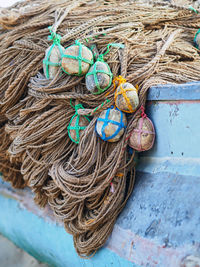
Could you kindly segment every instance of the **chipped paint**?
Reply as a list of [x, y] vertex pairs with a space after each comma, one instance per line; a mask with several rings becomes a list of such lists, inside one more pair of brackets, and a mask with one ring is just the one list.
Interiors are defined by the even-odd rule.
[[[155, 267], [153, 266], [166, 267], [179, 267], [184, 257], [189, 253], [194, 253], [194, 250], [196, 250], [195, 246], [184, 245], [180, 247], [176, 248], [169, 248], [162, 245], [155, 241], [145, 238], [133, 233], [129, 230], [125, 230], [119, 227], [120, 226], [115, 226], [107, 247], [117, 254], [140, 266], [148, 266]], [[119, 245], [123, 243], [127, 244], [125, 246]]]
[[200, 100], [158, 100], [160, 101], [156, 100], [148, 100], [146, 105], [148, 106], [155, 105], [159, 103], [161, 104], [176, 105], [187, 103], [188, 104], [200, 103]]
[[27, 188], [23, 189], [24, 190], [16, 189], [12, 188], [9, 184], [10, 183], [3, 182], [0, 178], [0, 194], [6, 198], [16, 200], [18, 203], [20, 208], [29, 210], [29, 211], [38, 216], [43, 218], [45, 220], [55, 222], [63, 226], [63, 223], [58, 220], [60, 219], [55, 219], [55, 217], [53, 214], [53, 212], [48, 205], [44, 208], [40, 209], [38, 207], [35, 203], [33, 199], [34, 196], [32, 192]]
[[149, 90], [147, 98], [149, 100], [160, 100], [158, 101], [167, 100], [193, 100], [200, 100], [200, 89], [199, 82], [189, 82], [191, 83], [180, 84], [182, 85], [174, 84], [169, 84], [154, 86]]
[[[102, 249], [97, 252], [93, 258], [89, 259], [83, 259], [78, 256], [73, 245], [73, 240], [72, 236], [66, 233], [63, 226], [56, 223], [55, 220], [47, 219], [43, 219], [47, 217], [43, 212], [43, 216], [41, 216], [41, 212], [39, 208], [37, 208], [37, 212], [29, 211], [28, 209], [24, 209], [18, 201], [14, 199], [5, 197], [0, 194], [0, 232], [9, 239], [13, 241], [17, 246], [23, 249], [42, 262], [46, 262], [53, 267], [62, 267], [69, 266], [78, 267], [83, 266], [92, 267], [96, 266], [101, 267], [109, 266], [122, 267], [139, 267], [116, 254], [107, 248]], [[27, 192], [27, 198], [29, 195], [31, 201], [32, 196]]]

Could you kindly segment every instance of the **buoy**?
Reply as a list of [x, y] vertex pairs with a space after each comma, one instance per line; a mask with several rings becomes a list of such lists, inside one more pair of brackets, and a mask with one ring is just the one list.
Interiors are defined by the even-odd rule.
[[69, 75], [74, 75], [81, 76], [85, 75], [88, 71], [90, 67], [93, 63], [93, 54], [89, 48], [77, 41], [75, 41], [75, 44], [70, 46], [66, 48], [64, 54], [63, 54], [61, 63], [63, 71]]
[[118, 141], [123, 134], [125, 129], [127, 125], [126, 115], [121, 111], [118, 109], [113, 107], [109, 108], [108, 109], [101, 112], [98, 119], [97, 118], [96, 127], [96, 131], [101, 138], [102, 139], [105, 141], [111, 142], [115, 142]]

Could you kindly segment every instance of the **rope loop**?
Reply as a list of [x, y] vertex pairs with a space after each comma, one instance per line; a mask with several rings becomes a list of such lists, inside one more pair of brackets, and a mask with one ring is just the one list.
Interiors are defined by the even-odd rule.
[[107, 49], [105, 53], [101, 54], [104, 56], [110, 52], [110, 47], [124, 48], [124, 45], [120, 43], [111, 43], [107, 45]]
[[200, 12], [194, 8], [195, 7], [189, 6], [188, 9], [196, 13], [197, 14]]
[[77, 104], [76, 106], [75, 104], [75, 109], [76, 113], [77, 113], [79, 109], [83, 109], [85, 108], [81, 105], [83, 104]]
[[105, 62], [104, 61], [103, 54], [100, 54], [97, 59], [97, 61]]
[[91, 115], [92, 115], [98, 110], [102, 108], [103, 108], [103, 106], [111, 102], [111, 100], [107, 99], [106, 98], [106, 102], [105, 100], [101, 105], [96, 107], [93, 111]]
[[49, 26], [48, 28], [50, 32], [51, 35], [48, 36], [48, 40], [52, 40], [55, 45], [60, 45], [61, 37], [61, 35], [55, 33], [51, 30], [52, 28], [52, 26]]
[[83, 105], [81, 103], [77, 104], [74, 106], [73, 107], [72, 100], [71, 98], [70, 101], [70, 106], [75, 109], [75, 110], [78, 115], [78, 110], [80, 109], [84, 109]]
[[105, 53], [100, 54], [97, 59], [97, 61], [101, 61], [104, 62], [104, 56], [110, 52], [110, 47], [124, 48], [124, 45], [120, 43], [111, 43], [107, 45], [107, 49]]
[[78, 41], [80, 40], [75, 40], [75, 45], [80, 45], [78, 46], [83, 45]]
[[141, 112], [141, 116], [142, 118], [146, 118], [147, 116], [145, 112], [145, 111], [143, 104], [140, 108]]
[[124, 78], [120, 75], [118, 76], [116, 76], [113, 80], [114, 90], [115, 90], [117, 86], [116, 87], [116, 83], [117, 81], [119, 86], [120, 85], [123, 83], [126, 83], [126, 79]]

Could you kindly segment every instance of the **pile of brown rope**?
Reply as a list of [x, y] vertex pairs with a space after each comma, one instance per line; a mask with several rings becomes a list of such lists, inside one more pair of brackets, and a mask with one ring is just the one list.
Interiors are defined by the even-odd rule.
[[[104, 53], [108, 43], [121, 43], [126, 45], [124, 49], [113, 48], [105, 58], [111, 69], [114, 76], [121, 75], [134, 85], [138, 84], [140, 105], [145, 105], [147, 91], [152, 85], [168, 83], [183, 83], [200, 79], [200, 58], [197, 50], [192, 43], [195, 33], [200, 26], [200, 16], [188, 9], [160, 3], [144, 3], [137, 1], [100, 0], [96, 1], [65, 1], [33, 0], [16, 4], [12, 8], [1, 10], [0, 17], [0, 129], [0, 170], [3, 174], [4, 179], [11, 182], [14, 187], [21, 188], [28, 185], [35, 193], [35, 201], [42, 207], [48, 203], [58, 217], [63, 220], [67, 232], [73, 234], [76, 250], [80, 256], [88, 256], [104, 245], [112, 230], [117, 217], [123, 208], [133, 189], [135, 173], [134, 164], [135, 153], [129, 155], [127, 149], [128, 138], [140, 116], [139, 112], [127, 115], [128, 126], [121, 140], [115, 143], [105, 142], [98, 137], [95, 131], [95, 123], [100, 112], [113, 104], [114, 94], [112, 85], [106, 92], [99, 95], [90, 94], [86, 89], [84, 77], [73, 77], [66, 74], [58, 75], [52, 80], [47, 80], [44, 76], [42, 70], [42, 61], [45, 55], [45, 51], [51, 44], [47, 38], [49, 33], [48, 26], [53, 25], [53, 29], [62, 36], [61, 43], [65, 48], [78, 40], [89, 47], [94, 44], [98, 53]], [[85, 130], [78, 145], [71, 141], [67, 133], [67, 127], [75, 111], [70, 105], [70, 101], [78, 101], [86, 108], [79, 113], [90, 115], [92, 119], [89, 125]], [[112, 181], [113, 190], [109, 189]]]

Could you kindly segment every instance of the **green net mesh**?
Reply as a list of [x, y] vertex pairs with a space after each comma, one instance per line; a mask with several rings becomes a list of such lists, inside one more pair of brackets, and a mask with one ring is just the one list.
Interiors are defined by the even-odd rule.
[[[69, 46], [68, 48], [71, 47], [75, 46], [79, 46], [79, 48], [78, 55], [76, 56], [72, 55], [68, 55], [64, 54], [63, 53], [62, 58], [69, 58], [77, 60], [78, 62], [79, 67], [78, 74], [74, 74], [74, 75], [79, 76], [85, 75], [84, 74], [82, 71], [82, 62], [89, 63], [87, 64], [92, 65], [94, 63], [92, 58], [92, 60], [85, 59], [87, 58], [82, 57], [82, 53], [83, 47], [86, 47], [88, 49], [90, 48], [88, 48], [82, 44], [78, 41], [76, 40], [74, 45]], [[67, 72], [62, 66], [63, 71], [69, 75], [72, 75], [68, 72]]]
[[[110, 87], [112, 82], [113, 75], [108, 64], [103, 60], [103, 55], [100, 55], [97, 60], [93, 66], [94, 67], [92, 71], [87, 73], [86, 76], [87, 78], [89, 75], [93, 75], [95, 83], [96, 86], [98, 90], [97, 92], [93, 92], [93, 94], [100, 94], [102, 93]], [[110, 78], [109, 83], [105, 88], [101, 88], [99, 82], [97, 74], [99, 73], [102, 73], [107, 74]], [[103, 62], [107, 67], [108, 71], [97, 69], [97, 63], [99, 62]]]
[[60, 35], [55, 33], [51, 31], [51, 27], [49, 27], [49, 28], [51, 35], [48, 36], [48, 39], [53, 41], [53, 43], [48, 52], [44, 60], [43, 61], [44, 65], [45, 63], [46, 76], [48, 80], [49, 78], [49, 66], [53, 66], [57, 67], [61, 66], [61, 62], [52, 62], [49, 60], [51, 55], [51, 53], [54, 47], [57, 46], [59, 50], [60, 54], [61, 58], [62, 57], [63, 51], [62, 52], [62, 47], [60, 43], [61, 37]]
[[[71, 140], [74, 142], [78, 144], [80, 141], [80, 131], [84, 130], [87, 126], [81, 126], [79, 125], [80, 119], [80, 117], [84, 117], [88, 122], [90, 122], [90, 118], [89, 120], [88, 116], [84, 115], [79, 115], [78, 112], [79, 109], [84, 109], [84, 107], [80, 104], [78, 104], [74, 106], [75, 110], [76, 111], [74, 115], [71, 119], [68, 127], [67, 128], [68, 130], [68, 134]], [[76, 134], [76, 139], [72, 138], [70, 130], [74, 130]], [[74, 126], [70, 125], [73, 123], [72, 122], [76, 117], [75, 124]]]

